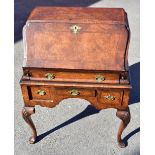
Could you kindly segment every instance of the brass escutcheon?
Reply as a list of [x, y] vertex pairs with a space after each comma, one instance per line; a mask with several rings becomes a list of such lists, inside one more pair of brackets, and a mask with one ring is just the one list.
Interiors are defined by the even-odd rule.
[[38, 90], [37, 93], [38, 94], [42, 96], [46, 94], [47, 93], [43, 90]]
[[101, 82], [105, 80], [105, 77], [101, 75], [97, 75], [96, 77], [96, 81], [99, 82]]
[[77, 25], [74, 25], [70, 27], [71, 31], [75, 34], [77, 34], [81, 28], [81, 27]]
[[45, 75], [48, 80], [50, 80], [55, 78], [55, 75], [52, 73], [49, 73], [45, 74]]
[[115, 100], [115, 97], [111, 95], [107, 95], [109, 96], [104, 96], [104, 98], [106, 98], [108, 100]]
[[80, 94], [80, 92], [78, 90], [74, 89], [68, 92], [73, 96], [76, 96]]

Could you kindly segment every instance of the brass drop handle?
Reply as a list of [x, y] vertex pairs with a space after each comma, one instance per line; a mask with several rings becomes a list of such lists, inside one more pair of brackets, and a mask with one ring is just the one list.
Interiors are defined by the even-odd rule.
[[76, 96], [80, 94], [80, 92], [78, 90], [74, 89], [68, 92], [73, 96]]
[[49, 80], [56, 78], [54, 77], [56, 76], [52, 73], [49, 73], [45, 74], [45, 77]]
[[38, 94], [41, 96], [43, 96], [47, 93], [43, 90], [38, 90], [37, 93]]
[[104, 98], [106, 98], [108, 100], [113, 100], [111, 101], [115, 100], [115, 97], [111, 95], [107, 95], [109, 96], [104, 96]]
[[99, 82], [101, 82], [105, 80], [105, 77], [101, 75], [97, 75], [96, 77], [96, 81]]
[[71, 31], [75, 34], [77, 34], [81, 28], [81, 27], [77, 25], [74, 25], [70, 27]]

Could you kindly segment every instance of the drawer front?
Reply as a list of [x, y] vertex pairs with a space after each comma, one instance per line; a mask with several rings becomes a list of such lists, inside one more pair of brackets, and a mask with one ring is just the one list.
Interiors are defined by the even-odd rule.
[[29, 97], [30, 97], [35, 100], [35, 99], [50, 100], [51, 98], [51, 91], [48, 87], [40, 86], [30, 86], [32, 87], [28, 87], [29, 93]]
[[81, 82], [98, 83], [108, 83], [115, 84], [119, 83], [119, 79], [120, 75], [119, 73], [110, 73], [104, 72], [106, 73], [100, 72], [95, 73], [81, 72], [75, 72], [67, 71], [61, 72], [63, 71], [49, 70], [39, 70], [35, 69], [30, 71], [30, 79], [33, 80], [42, 80], [55, 81], [72, 82]]
[[99, 92], [99, 96], [98, 97], [99, 101], [101, 104], [110, 105], [116, 105], [121, 106], [122, 105], [123, 97], [123, 90], [103, 90]]

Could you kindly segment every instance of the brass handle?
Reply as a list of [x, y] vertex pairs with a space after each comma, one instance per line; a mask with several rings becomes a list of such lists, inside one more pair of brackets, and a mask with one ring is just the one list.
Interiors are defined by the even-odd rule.
[[52, 73], [49, 73], [45, 74], [45, 75], [48, 80], [50, 80], [55, 78], [55, 75]]
[[77, 90], [74, 89], [68, 92], [73, 96], [76, 96], [80, 94], [81, 93]]
[[106, 98], [108, 100], [115, 100], [115, 97], [111, 95], [107, 95], [109, 96], [104, 96], [104, 98]]
[[38, 94], [42, 96], [46, 94], [47, 93], [43, 90], [38, 90], [37, 93]]
[[77, 25], [74, 25], [70, 27], [71, 31], [75, 34], [77, 34], [81, 28], [81, 27]]
[[96, 77], [96, 81], [99, 82], [101, 82], [105, 80], [105, 77], [101, 75], [97, 75]]

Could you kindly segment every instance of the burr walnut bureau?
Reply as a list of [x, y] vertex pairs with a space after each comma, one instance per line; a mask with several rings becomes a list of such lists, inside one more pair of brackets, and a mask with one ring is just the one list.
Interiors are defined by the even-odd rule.
[[51, 108], [57, 105], [62, 100], [68, 98], [80, 98], [85, 99], [90, 102], [90, 104], [99, 110], [107, 108], [113, 108], [117, 109], [116, 116], [122, 120], [118, 131], [117, 138], [118, 144], [122, 147], [126, 147], [121, 137], [123, 131], [130, 121], [130, 114], [128, 106], [129, 95], [131, 87], [129, 82], [128, 63], [128, 49], [130, 34], [127, 16], [124, 10], [120, 8], [93, 8], [71, 7], [37, 7], [31, 13], [23, 29], [24, 52], [23, 75], [20, 82], [22, 92], [24, 101], [24, 106], [22, 110], [22, 115], [24, 119], [32, 129], [32, 137], [30, 137], [30, 143], [35, 143], [37, 138], [37, 134], [35, 126], [32, 121], [31, 114], [35, 113], [35, 105], [45, 106]]

